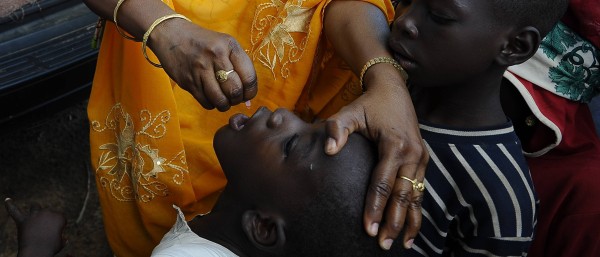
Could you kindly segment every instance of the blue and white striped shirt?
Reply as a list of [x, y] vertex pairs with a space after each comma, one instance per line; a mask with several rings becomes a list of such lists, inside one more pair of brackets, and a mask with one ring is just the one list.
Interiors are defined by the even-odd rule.
[[430, 155], [430, 159], [425, 177], [426, 188], [422, 206], [423, 220], [419, 235], [415, 240], [412, 250], [406, 252], [406, 256], [526, 256], [533, 236], [536, 218], [537, 199], [526, 162], [522, 153], [520, 142], [515, 133], [511, 123], [483, 130], [463, 130], [445, 129], [438, 126], [427, 125], [422, 122], [420, 128]]

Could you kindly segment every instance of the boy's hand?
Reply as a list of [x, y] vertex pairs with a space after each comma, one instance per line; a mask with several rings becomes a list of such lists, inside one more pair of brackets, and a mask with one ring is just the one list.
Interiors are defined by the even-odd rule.
[[18, 256], [36, 256], [40, 257], [47, 256], [53, 256], [61, 250], [64, 246], [62, 235], [63, 230], [66, 224], [66, 219], [62, 214], [46, 209], [41, 209], [39, 205], [33, 203], [30, 207], [29, 212], [24, 211], [15, 205], [12, 199], [8, 198], [5, 201], [6, 210], [16, 223], [18, 232], [18, 244], [19, 251]]
[[328, 139], [325, 148], [326, 154], [336, 154], [345, 145], [348, 135], [354, 132], [359, 132], [368, 138], [377, 143], [379, 154], [379, 161], [373, 172], [365, 203], [364, 224], [367, 231], [372, 237], [378, 235], [380, 246], [385, 249], [389, 249], [393, 241], [404, 231], [403, 241], [405, 248], [410, 248], [420, 228], [421, 220], [421, 209], [420, 205], [424, 191], [413, 190], [413, 185], [403, 177], [420, 182], [424, 182], [425, 171], [429, 157], [421, 137], [414, 108], [404, 82], [391, 65], [377, 65], [372, 67], [372, 73], [365, 79], [369, 86], [367, 91], [360, 97], [331, 117], [327, 121], [327, 127]]

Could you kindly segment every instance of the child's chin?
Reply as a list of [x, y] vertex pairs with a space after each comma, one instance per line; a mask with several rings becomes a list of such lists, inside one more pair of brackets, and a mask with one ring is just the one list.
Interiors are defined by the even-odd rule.
[[227, 125], [224, 126], [217, 130], [213, 139], [213, 147], [216, 151], [222, 147], [224, 147], [228, 145], [226, 142], [230, 135], [234, 133], [233, 129], [231, 128]]

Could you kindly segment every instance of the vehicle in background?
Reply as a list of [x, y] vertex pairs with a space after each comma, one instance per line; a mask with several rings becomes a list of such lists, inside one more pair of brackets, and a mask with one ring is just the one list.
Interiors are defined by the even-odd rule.
[[0, 18], [0, 126], [6, 126], [30, 114], [61, 109], [76, 101], [86, 99], [89, 95], [97, 58], [98, 49], [92, 47], [92, 41], [98, 20], [98, 16], [88, 9], [86, 5], [80, 0], [36, 0], [32, 3], [25, 5], [8, 16]]

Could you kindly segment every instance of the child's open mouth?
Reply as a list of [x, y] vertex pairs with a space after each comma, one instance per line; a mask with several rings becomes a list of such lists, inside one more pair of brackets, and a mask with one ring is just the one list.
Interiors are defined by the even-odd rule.
[[237, 113], [230, 117], [229, 122], [229, 126], [233, 129], [237, 131], [239, 131], [244, 128], [245, 124], [254, 117], [258, 115], [259, 113], [266, 112], [270, 113], [271, 111], [267, 108], [263, 106], [262, 106], [257, 109], [255, 113], [250, 117], [242, 113]]
[[233, 129], [237, 131], [240, 131], [245, 125], [245, 124], [250, 118], [244, 114], [240, 113], [239, 113], [230, 117], [229, 122], [229, 126]]

